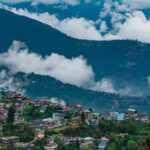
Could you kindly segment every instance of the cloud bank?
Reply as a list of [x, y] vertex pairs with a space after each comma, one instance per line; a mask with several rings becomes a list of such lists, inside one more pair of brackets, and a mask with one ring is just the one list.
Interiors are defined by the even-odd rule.
[[54, 53], [48, 56], [44, 57], [41, 56], [35, 53], [29, 53], [28, 49], [22, 43], [15, 41], [14, 41], [12, 45], [6, 53], [0, 54], [0, 64], [2, 64], [6, 66], [11, 70], [14, 72], [19, 72], [19, 71], [27, 73], [31, 73], [33, 72], [36, 74], [44, 75], [48, 75], [53, 77], [65, 83], [70, 83], [78, 86], [82, 86], [86, 84], [93, 79], [94, 75], [93, 71], [90, 65], [88, 65], [85, 59], [81, 56], [74, 58], [69, 59], [61, 55]]
[[64, 83], [68, 83], [81, 87], [94, 90], [97, 91], [109, 92], [114, 93], [116, 92], [113, 85], [112, 81], [106, 78], [99, 81], [100, 82], [95, 82], [94, 77], [94, 73], [92, 67], [88, 64], [87, 63], [86, 59], [81, 56], [69, 59], [61, 55], [54, 53], [48, 56], [43, 57], [33, 52], [29, 53], [29, 51], [25, 44], [17, 41], [14, 41], [12, 45], [10, 47], [7, 52], [0, 54], [0, 65], [6, 66], [10, 69], [12, 73], [23, 72], [28, 74], [34, 72], [32, 73], [43, 75], [47, 75], [56, 78], [56, 79], [61, 81]]
[[8, 87], [11, 91], [16, 91], [21, 94], [23, 94], [26, 92], [24, 91], [26, 90], [22, 89], [22, 85], [26, 83], [23, 83], [17, 79], [16, 80], [13, 76], [12, 78], [12, 75], [7, 72], [5, 71], [7, 70], [1, 70], [0, 73], [0, 88]]
[[7, 67], [10, 71], [11, 72], [11, 76], [5, 71], [0, 72], [0, 87], [3, 87], [8, 86], [10, 89], [19, 91], [24, 83], [20, 83], [22, 82], [16, 80], [12, 75], [18, 72], [23, 72], [27, 74], [32, 73], [38, 74], [41, 75], [46, 75], [54, 78], [64, 83], [68, 83], [76, 86], [95, 91], [99, 91], [113, 93], [117, 93], [123, 95], [132, 94], [132, 90], [131, 89], [135, 90], [133, 86], [132, 88], [127, 85], [126, 87], [122, 88], [116, 88], [117, 83], [110, 78], [105, 77], [99, 80], [100, 81], [95, 81], [95, 77], [94, 79], [95, 74], [93, 70], [91, 65], [87, 63], [86, 59], [81, 56], [76, 57], [74, 58], [70, 58], [70, 59], [58, 54], [54, 53], [51, 54], [44, 57], [35, 53], [29, 51], [25, 44], [17, 41], [14, 41], [12, 45], [10, 47], [7, 52], [0, 54], [0, 65]]
[[112, 40], [115, 39], [123, 39], [138, 40], [142, 42], [149, 43], [150, 43], [150, 20], [146, 18], [143, 12], [139, 11], [134, 11], [132, 14], [128, 14], [128, 16], [126, 20], [123, 24], [119, 23], [118, 25], [119, 27], [118, 32], [115, 34], [109, 34], [105, 35], [105, 38], [109, 40], [112, 39]]
[[[128, 0], [125, 0], [121, 3], [120, 3], [116, 1], [107, 0], [103, 5], [103, 11], [100, 12], [99, 20], [102, 22], [108, 17], [110, 18], [111, 27], [110, 27], [107, 29], [108, 31], [103, 37], [104, 40], [115, 40], [124, 39], [137, 40], [146, 43], [150, 43], [150, 19], [144, 15], [143, 11], [139, 10], [130, 6], [129, 5]], [[135, 6], [136, 1], [139, 1], [137, 0], [133, 0], [129, 2], [133, 3], [133, 5], [131, 6]], [[144, 4], [149, 1], [142, 1], [138, 0]], [[141, 8], [143, 7], [140, 4]]]
[[95, 84], [93, 88], [91, 89], [95, 91], [100, 91], [112, 93], [117, 93], [117, 91], [116, 91], [112, 81], [111, 80], [107, 78], [103, 78], [102, 80], [96, 83]]
[[[59, 20], [54, 14], [52, 15], [46, 12], [47, 13], [42, 13], [38, 14], [36, 13], [32, 13], [25, 9], [26, 10], [22, 9], [11, 8], [7, 6], [2, 6], [1, 4], [1, 7], [19, 15], [25, 16], [39, 21], [52, 27], [57, 29], [66, 34], [69, 36], [80, 39], [93, 40], [115, 40], [124, 39], [137, 40], [146, 43], [150, 43], [150, 19], [146, 17], [144, 13], [141, 11], [136, 11], [128, 12], [124, 14], [122, 14], [118, 12], [112, 11], [112, 5], [118, 7], [118, 5], [109, 3], [107, 4], [106, 2], [105, 7], [106, 7], [104, 11], [102, 12], [101, 12], [99, 21], [95, 22], [91, 20], [88, 20], [82, 17], [80, 18], [71, 17], [73, 18], [67, 18], [63, 20]], [[104, 21], [102, 17], [106, 17], [108, 14], [108, 12], [111, 17], [111, 19], [112, 29], [109, 28], [104, 18]], [[100, 26], [98, 30], [96, 27], [96, 23], [100, 21]]]
[[57, 15], [51, 15], [48, 13], [47, 12], [45, 13], [35, 14], [37, 13], [31, 13], [27, 10], [21, 9], [11, 8], [6, 6], [2, 6], [1, 4], [1, 7], [14, 13], [20, 15], [28, 17], [32, 19], [38, 20], [39, 21], [52, 27], [57, 29], [66, 34], [69, 36], [80, 39], [96, 40], [100, 40], [102, 39], [101, 35], [98, 30], [97, 31], [94, 22], [90, 20], [86, 20], [85, 18], [74, 18], [76, 17], [71, 18], [67, 18], [61, 21], [55, 16]]
[[61, 105], [66, 106], [66, 104], [65, 100], [59, 99], [55, 97], [52, 97], [50, 100], [51, 102], [56, 103]]

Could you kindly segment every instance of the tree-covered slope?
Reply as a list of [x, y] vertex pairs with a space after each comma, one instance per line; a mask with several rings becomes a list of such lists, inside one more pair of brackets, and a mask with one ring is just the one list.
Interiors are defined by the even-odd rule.
[[120, 78], [124, 78], [124, 79], [133, 81], [133, 78], [137, 83], [136, 79], [140, 80], [144, 80], [148, 76], [150, 75], [150, 68], [149, 70], [150, 62], [150, 45], [141, 43], [134, 41], [123, 40], [121, 41], [95, 41], [79, 40], [71, 38], [52, 28], [37, 21], [13, 14], [7, 11], [0, 9], [0, 20], [2, 20], [0, 23], [0, 52], [6, 51], [11, 44], [13, 40], [18, 40], [26, 43], [30, 50], [42, 55], [48, 55], [54, 52], [61, 54], [68, 57], [73, 57], [77, 56], [82, 55], [87, 59], [88, 64], [92, 65], [94, 71], [98, 80], [104, 77], [111, 77], [116, 79]]
[[27, 75], [22, 73], [19, 73], [14, 76], [13, 77], [18, 80], [23, 81], [23, 84], [21, 84], [21, 88], [25, 90], [27, 95], [35, 99], [35, 100], [38, 99], [56, 97], [56, 98], [64, 100], [70, 104], [74, 104], [78, 103], [82, 104], [85, 108], [89, 108], [91, 107], [98, 111], [103, 113], [107, 113], [110, 111], [124, 111], [129, 107], [138, 109], [139, 111], [146, 112], [150, 113], [149, 109], [150, 105], [150, 102], [148, 97], [136, 97], [120, 96], [115, 94], [111, 94], [102, 92], [97, 92], [89, 90], [87, 90], [74, 86], [70, 84], [65, 84], [53, 78], [46, 76], [44, 76], [32, 74]]
[[[70, 58], [76, 56], [83, 55], [87, 60], [87, 61], [92, 67], [95, 73], [96, 79], [99, 80], [106, 77], [115, 79], [119, 85], [124, 82], [139, 86], [148, 87], [146, 77], [150, 75], [150, 68], [149, 70], [150, 62], [150, 45], [137, 42], [138, 41], [94, 41], [80, 40], [74, 39], [65, 35], [58, 31], [46, 25], [34, 20], [24, 17], [16, 15], [4, 10], [0, 9], [0, 20], [2, 20], [0, 23], [0, 53], [5, 52], [11, 44], [13, 40], [18, 40], [26, 43], [26, 44], [30, 50], [43, 56], [51, 54], [53, 52], [63, 55]], [[25, 84], [24, 87], [26, 91], [29, 96], [38, 97], [56, 97], [64, 99], [72, 103], [80, 103], [88, 107], [92, 107], [105, 113], [108, 110], [121, 110], [131, 106], [139, 109], [140, 110], [149, 111], [149, 103], [148, 98], [142, 97], [121, 97], [117, 95], [110, 94], [99, 92], [94, 92], [89, 90], [85, 90], [68, 84], [64, 84], [52, 78], [48, 77], [44, 77], [37, 75], [27, 75], [28, 83], [30, 84]], [[24, 79], [22, 75], [18, 75], [18, 78]]]

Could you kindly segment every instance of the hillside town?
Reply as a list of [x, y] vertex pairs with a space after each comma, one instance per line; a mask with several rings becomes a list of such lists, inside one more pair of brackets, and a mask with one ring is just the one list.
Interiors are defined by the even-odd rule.
[[[149, 137], [149, 123], [150, 119], [147, 113], [139, 113], [136, 109], [130, 108], [124, 112], [110, 112], [106, 115], [94, 111], [92, 108], [86, 109], [80, 104], [73, 105], [65, 104], [60, 104], [59, 102], [55, 102], [50, 99], [31, 100], [30, 98], [23, 96], [15, 91], [11, 91], [7, 88], [0, 88], [0, 93], [0, 149], [15, 150], [66, 150], [121, 150], [120, 147], [123, 146], [123, 142], [126, 138], [126, 143], [124, 145], [128, 144], [134, 150], [139, 149], [141, 144], [141, 150], [142, 150], [143, 146], [141, 142]], [[138, 142], [140, 141], [142, 137], [142, 141]], [[118, 141], [118, 145], [116, 144]]]

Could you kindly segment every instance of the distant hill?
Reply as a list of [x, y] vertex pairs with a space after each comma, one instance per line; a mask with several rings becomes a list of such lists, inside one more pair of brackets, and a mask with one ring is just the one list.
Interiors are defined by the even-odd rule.
[[[21, 73], [11, 74], [11, 72], [5, 67], [0, 67], [0, 72], [4, 71], [5, 69], [5, 81], [3, 77], [3, 83], [7, 83], [8, 87], [12, 90], [17, 90], [17, 92], [23, 91], [23, 94], [27, 95], [34, 100], [44, 99], [49, 98], [56, 98], [62, 100], [69, 103], [70, 105], [79, 103], [83, 105], [85, 109], [86, 108], [91, 108], [91, 106], [94, 110], [105, 114], [111, 111], [118, 111], [122, 112], [127, 110], [129, 108], [134, 108], [141, 112], [146, 112], [150, 114], [150, 96], [133, 97], [127, 96], [122, 96], [115, 94], [108, 93], [102, 92], [97, 92], [80, 88], [70, 84], [65, 84], [51, 77], [38, 75], [32, 73], [30, 74]], [[0, 84], [2, 80], [0, 77]]]
[[78, 103], [82, 104], [85, 108], [89, 108], [91, 107], [98, 111], [102, 113], [107, 113], [111, 111], [124, 111], [128, 108], [135, 108], [140, 111], [143, 112], [148, 112], [150, 115], [150, 111], [149, 109], [150, 105], [150, 101], [149, 97], [136, 97], [120, 96], [115, 94], [111, 94], [102, 92], [95, 92], [90, 90], [86, 90], [72, 85], [70, 84], [65, 84], [60, 82], [53, 78], [46, 76], [44, 76], [32, 74], [27, 75], [23, 73], [19, 73], [14, 76], [14, 78], [18, 80], [23, 81], [22, 88], [26, 90], [26, 94], [36, 100], [36, 99], [56, 97], [59, 99], [63, 99], [64, 100], [70, 104], [74, 104]]

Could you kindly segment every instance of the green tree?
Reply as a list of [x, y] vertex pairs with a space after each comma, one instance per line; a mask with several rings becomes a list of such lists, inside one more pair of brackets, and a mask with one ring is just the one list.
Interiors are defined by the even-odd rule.
[[11, 106], [8, 110], [8, 116], [7, 121], [10, 127], [10, 131], [12, 132], [14, 120], [15, 112], [14, 106]]
[[85, 116], [83, 111], [81, 114], [81, 122], [84, 123], [85, 123]]
[[117, 148], [115, 143], [111, 143], [110, 145], [109, 143], [108, 150], [116, 150]]
[[135, 141], [131, 140], [130, 139], [127, 143], [127, 150], [137, 150], [138, 148], [137, 143]]

